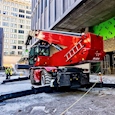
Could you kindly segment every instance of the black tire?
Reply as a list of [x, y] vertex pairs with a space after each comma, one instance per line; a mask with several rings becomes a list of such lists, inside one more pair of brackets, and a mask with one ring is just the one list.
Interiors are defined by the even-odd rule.
[[51, 76], [46, 70], [42, 70], [41, 75], [41, 84], [42, 86], [47, 85], [51, 83]]
[[31, 84], [36, 85], [36, 81], [34, 79], [34, 73], [33, 72], [35, 71], [31, 70], [30, 72], [30, 76]]

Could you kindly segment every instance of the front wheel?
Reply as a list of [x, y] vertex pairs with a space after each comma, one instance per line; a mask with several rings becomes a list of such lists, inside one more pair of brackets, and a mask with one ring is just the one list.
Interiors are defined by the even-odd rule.
[[30, 70], [30, 76], [31, 84], [35, 85], [34, 74], [33, 70]]
[[30, 75], [31, 84], [34, 85], [40, 85], [40, 83], [37, 83], [34, 78], [34, 70], [32, 70], [31, 69], [30, 73], [29, 77]]
[[47, 85], [49, 84], [50, 86], [51, 80], [51, 75], [45, 70], [44, 69], [41, 73], [41, 84], [42, 86]]

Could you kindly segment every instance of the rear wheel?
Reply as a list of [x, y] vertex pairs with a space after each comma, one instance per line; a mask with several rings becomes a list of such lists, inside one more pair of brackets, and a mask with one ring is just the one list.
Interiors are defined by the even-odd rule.
[[51, 75], [45, 70], [44, 69], [41, 73], [41, 84], [42, 86], [47, 85], [51, 83]]

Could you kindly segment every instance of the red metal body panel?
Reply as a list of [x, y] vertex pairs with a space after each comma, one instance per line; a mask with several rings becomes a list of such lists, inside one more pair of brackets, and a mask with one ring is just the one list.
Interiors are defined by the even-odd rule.
[[[41, 73], [42, 69], [37, 69], [35, 70], [34, 71], [34, 79], [38, 84], [41, 80]], [[48, 67], [44, 66], [43, 68], [48, 71], [48, 72], [52, 70], [57, 69], [56, 67]]]
[[49, 66], [50, 64], [50, 57], [48, 56], [38, 56], [34, 65], [35, 66]]
[[34, 70], [34, 79], [38, 84], [41, 80], [41, 69], [38, 69]]
[[[51, 44], [52, 43], [61, 45], [66, 46], [66, 48], [54, 54], [50, 57], [45, 57], [47, 56], [41, 57], [39, 55], [40, 60], [37, 60], [35, 66], [39, 66], [43, 65], [48, 66], [64, 66], [74, 64], [80, 63], [86, 61], [98, 61], [102, 60], [105, 54], [103, 50], [103, 38], [99, 36], [95, 35], [91, 33], [88, 33], [84, 35], [80, 36], [76, 36], [63, 34], [55, 33], [50, 32], [40, 31], [38, 36], [37, 37], [45, 41], [46, 41]], [[83, 47], [74, 55], [67, 61], [65, 56], [71, 49], [77, 45], [80, 40], [81, 42], [79, 43], [81, 43]]]
[[47, 32], [48, 31], [44, 32], [46, 31], [41, 31], [40, 33], [41, 37], [42, 35], [43, 37], [38, 38], [41, 39], [45, 41], [46, 41], [51, 44], [52, 43], [61, 45], [65, 46], [69, 47], [67, 46], [72, 46], [72, 45], [77, 43], [81, 38], [80, 36], [75, 36], [63, 34], [60, 33], [59, 35], [59, 33]]

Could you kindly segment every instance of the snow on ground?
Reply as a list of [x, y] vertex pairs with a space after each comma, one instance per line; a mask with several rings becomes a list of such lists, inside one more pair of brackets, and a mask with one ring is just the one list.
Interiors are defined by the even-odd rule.
[[[18, 98], [7, 100], [3, 102], [0, 102], [0, 115], [61, 115], [62, 112], [73, 104], [76, 100], [80, 99], [83, 94], [84, 94], [86, 90], [78, 90], [80, 91], [71, 92], [55, 93], [51, 93], [47, 94], [45, 93], [35, 94]], [[115, 89], [111, 88], [93, 88], [89, 94], [88, 94], [77, 103], [69, 110], [63, 115], [114, 115], [115, 107], [114, 108], [115, 100], [114, 101], [115, 93]], [[5, 93], [18, 91], [23, 90], [30, 88], [31, 88], [30, 80], [23, 80], [25, 81], [13, 82], [4, 84], [0, 84], [0, 95]], [[115, 83], [115, 78], [114, 74], [113, 76], [105, 75], [107, 76], [102, 76], [103, 82], [106, 83]], [[100, 77], [96, 75], [91, 75], [90, 77], [92, 82], [95, 82], [100, 81]], [[6, 78], [1, 76], [0, 79], [0, 81], [4, 80]], [[12, 79], [18, 77], [20, 76], [15, 76], [10, 79]]]
[[[111, 83], [115, 84], [115, 75], [102, 75], [102, 80], [104, 84], [105, 83]], [[90, 81], [93, 82], [100, 82], [100, 78], [101, 76], [97, 75], [90, 75]]]
[[[0, 84], [4, 81], [2, 80], [6, 80], [6, 76], [4, 72], [0, 72]], [[10, 79], [14, 79], [26, 77], [27, 76], [23, 76], [19, 75], [21, 76], [18, 75], [14, 75], [10, 77]]]
[[[23, 91], [24, 90], [31, 89], [31, 85], [30, 80], [25, 80], [21, 81], [11, 82], [3, 84], [1, 84], [3, 81], [4, 80], [6, 79], [5, 76], [0, 76], [0, 91], [0, 95], [4, 94], [11, 93], [18, 91]], [[21, 78], [26, 76], [11, 76], [10, 79], [18, 79], [20, 77]]]
[[[15, 115], [14, 111], [15, 113], [15, 111], [18, 112], [21, 110], [22, 110], [26, 107], [32, 104], [34, 105], [38, 103], [42, 103], [43, 101], [48, 102], [54, 99], [50, 94], [41, 93], [39, 94], [33, 95], [21, 97], [19, 98], [8, 100], [0, 103], [0, 115]], [[33, 111], [34, 111], [39, 108], [34, 108]], [[42, 106], [41, 108], [43, 109]]]
[[[86, 92], [78, 91], [76, 91], [74, 92], [53, 93], [49, 94], [43, 93], [22, 97], [5, 101], [1, 103], [0, 104], [0, 115], [62, 115], [62, 113], [69, 107], [74, 103], [81, 98], [81, 96]], [[73, 106], [67, 111], [63, 115], [110, 115], [114, 115], [115, 108], [114, 105], [115, 102], [114, 97], [115, 95], [103, 93], [91, 92], [84, 97], [77, 103]]]
[[31, 89], [31, 84], [29, 80], [23, 80], [25, 81], [14, 82], [3, 84], [0, 85], [0, 95], [10, 93], [21, 91]]

